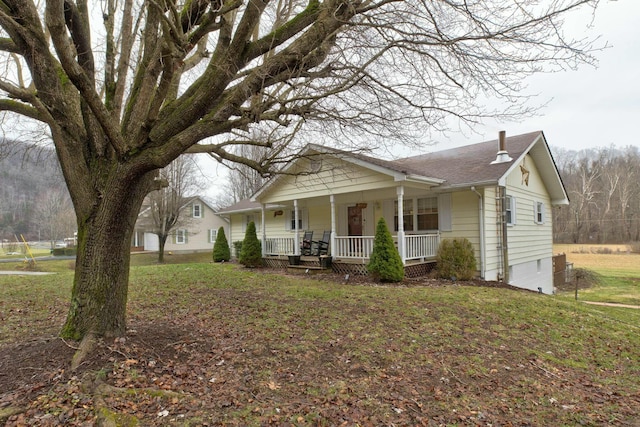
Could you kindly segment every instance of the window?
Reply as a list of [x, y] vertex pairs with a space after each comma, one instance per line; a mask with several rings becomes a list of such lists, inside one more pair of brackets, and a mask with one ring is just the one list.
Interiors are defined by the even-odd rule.
[[209, 229], [209, 243], [214, 243], [216, 239], [217, 235], [217, 230], [215, 229]]
[[515, 204], [515, 199], [511, 196], [505, 196], [505, 220], [507, 225], [515, 225], [516, 221]]
[[545, 221], [544, 214], [544, 203], [538, 201], [535, 205], [535, 217], [534, 219], [537, 224], [544, 224], [544, 219]]
[[291, 210], [290, 213], [290, 225], [289, 223], [290, 230], [295, 230], [297, 227], [298, 231], [303, 229], [303, 216], [301, 211], [298, 212], [298, 225], [296, 228], [295, 214], [295, 210]]
[[[403, 225], [405, 231], [413, 231], [413, 199], [404, 199], [403, 202]], [[394, 219], [394, 231], [398, 231], [398, 203], [396, 200], [394, 203], [395, 208]]]
[[[428, 198], [408, 199], [403, 200], [403, 223], [405, 231], [413, 231], [438, 230], [439, 226], [438, 205], [438, 197], [426, 197]], [[398, 231], [398, 205], [396, 200], [394, 204], [395, 211], [394, 216], [394, 231]], [[414, 205], [418, 208], [414, 210]]]
[[175, 242], [177, 244], [186, 244], [187, 238], [187, 231], [184, 229], [178, 229], [177, 231], [176, 229]]
[[[308, 226], [308, 212], [306, 208], [298, 209], [298, 230], [305, 230]], [[296, 229], [295, 216], [295, 209], [291, 209], [287, 211], [287, 216], [285, 224], [285, 229], [288, 231], [293, 231]]]
[[417, 220], [418, 230], [438, 230], [438, 201], [437, 197], [431, 197], [429, 198], [422, 198], [417, 200]]
[[192, 211], [194, 219], [195, 218], [202, 218], [202, 208], [201, 204], [194, 204], [193, 207], [193, 211]]

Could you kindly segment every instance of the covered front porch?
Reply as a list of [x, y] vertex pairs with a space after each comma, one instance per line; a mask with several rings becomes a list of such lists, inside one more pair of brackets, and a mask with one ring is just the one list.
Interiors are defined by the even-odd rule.
[[[338, 236], [332, 231], [327, 255], [336, 260], [351, 260], [367, 262], [371, 255], [374, 243], [374, 236]], [[394, 236], [394, 241], [403, 262], [435, 260], [440, 240], [440, 233], [430, 234], [406, 234], [399, 245], [398, 236]], [[302, 233], [294, 237], [273, 237], [263, 236], [263, 257], [279, 256], [286, 257], [298, 255], [302, 256], [301, 248], [303, 244]], [[320, 256], [313, 246], [309, 256]]]
[[[438, 200], [436, 196], [425, 197], [424, 190], [419, 193], [413, 190], [407, 196], [403, 185], [385, 191], [363, 192], [356, 194], [333, 195], [294, 200], [268, 209], [262, 204], [260, 223], [265, 225], [260, 229], [263, 257], [268, 265], [281, 265], [286, 261], [289, 265], [292, 259], [304, 266], [327, 266], [322, 258], [329, 257], [334, 272], [358, 272], [365, 273], [374, 245], [375, 226], [380, 218], [385, 218], [406, 271], [415, 270], [418, 264], [434, 264], [441, 237], [438, 227]], [[272, 226], [278, 222], [278, 216], [283, 216], [283, 221], [290, 229], [283, 235], [282, 228]], [[311, 248], [305, 250], [306, 239], [312, 240]]]

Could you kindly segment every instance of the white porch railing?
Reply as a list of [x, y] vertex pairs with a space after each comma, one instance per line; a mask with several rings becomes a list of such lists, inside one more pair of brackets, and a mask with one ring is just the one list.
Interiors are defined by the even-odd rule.
[[335, 248], [330, 248], [331, 256], [338, 258], [346, 258], [369, 259], [373, 248], [374, 236], [335, 236]]
[[[330, 248], [331, 255], [335, 258], [366, 259], [370, 258], [373, 248], [374, 236], [335, 236], [335, 247]], [[405, 235], [405, 260], [428, 259], [435, 258], [440, 241], [440, 234], [417, 234], [415, 235]], [[295, 250], [295, 238], [267, 238], [265, 242], [265, 255], [292, 255]], [[397, 246], [397, 239], [394, 235], [394, 239]]]
[[427, 235], [405, 235], [405, 248], [406, 260], [424, 259], [436, 257], [437, 252], [440, 241], [440, 234], [429, 234]]
[[267, 238], [265, 241], [265, 255], [290, 255], [294, 254], [295, 246], [295, 240], [292, 236], [291, 238]]

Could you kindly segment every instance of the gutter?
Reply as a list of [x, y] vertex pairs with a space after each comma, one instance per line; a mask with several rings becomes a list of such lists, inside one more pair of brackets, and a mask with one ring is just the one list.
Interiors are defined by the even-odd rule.
[[485, 230], [484, 217], [483, 198], [482, 194], [478, 192], [474, 185], [470, 188], [478, 197], [479, 223], [480, 244], [480, 278], [484, 280], [485, 278]]

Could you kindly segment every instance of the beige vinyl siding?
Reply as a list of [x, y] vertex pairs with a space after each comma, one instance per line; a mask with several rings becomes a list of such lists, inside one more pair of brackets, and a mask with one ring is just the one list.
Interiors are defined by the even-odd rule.
[[[531, 157], [527, 156], [525, 162], [526, 167], [529, 171], [529, 178], [528, 185], [524, 182], [522, 173], [519, 167], [515, 168], [508, 176], [506, 182], [506, 192], [516, 200], [516, 224], [508, 227], [509, 263], [513, 265], [529, 261], [552, 257], [552, 232], [551, 205], [549, 196], [539, 173]], [[538, 224], [535, 220], [535, 205], [541, 201], [544, 205], [544, 224]]]
[[[289, 176], [282, 176], [278, 184], [261, 196], [260, 201], [264, 203], [280, 203], [302, 198], [308, 199], [331, 194], [341, 194], [372, 190], [378, 190], [384, 188], [395, 188], [398, 184], [394, 181], [393, 177], [334, 158], [324, 158], [323, 163], [323, 171], [316, 174]], [[304, 165], [305, 161], [300, 163]]]
[[330, 203], [328, 197], [324, 205], [315, 206], [309, 209], [309, 230], [314, 230], [314, 240], [318, 240], [322, 237], [322, 233], [326, 230], [331, 232], [331, 208]]
[[452, 225], [452, 231], [441, 232], [441, 239], [467, 238], [472, 243], [476, 257], [479, 263], [480, 240], [478, 202], [478, 196], [470, 190], [451, 193]]
[[244, 215], [242, 214], [235, 214], [230, 216], [230, 220], [231, 224], [227, 239], [233, 251], [233, 242], [240, 241], [244, 239], [244, 231], [241, 225], [243, 221]]
[[[192, 251], [203, 251], [212, 250], [214, 244], [209, 241], [209, 230], [212, 229], [218, 230], [221, 226], [225, 228], [225, 233], [229, 233], [228, 223], [220, 217], [202, 201], [198, 200], [184, 207], [181, 214], [185, 216], [184, 224], [177, 228], [186, 230], [186, 242], [182, 244], [175, 244], [175, 236], [171, 236], [167, 241], [165, 248], [166, 251], [181, 251], [185, 252]], [[201, 213], [200, 217], [192, 217], [194, 203], [200, 205]]]

